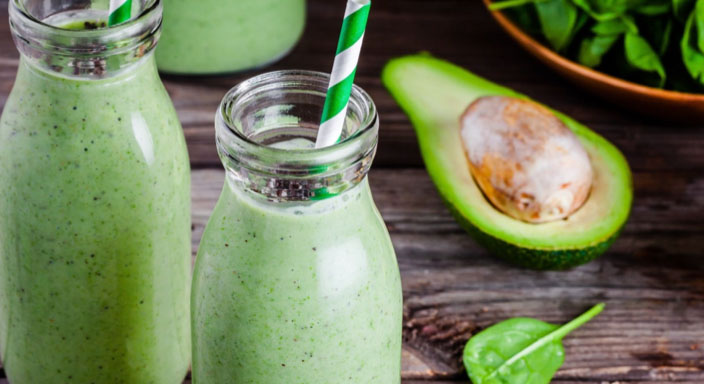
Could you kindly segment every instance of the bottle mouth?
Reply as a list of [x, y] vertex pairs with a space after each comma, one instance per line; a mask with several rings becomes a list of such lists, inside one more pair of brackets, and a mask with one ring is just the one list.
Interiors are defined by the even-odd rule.
[[128, 21], [115, 26], [107, 27], [108, 8], [89, 8], [96, 4], [106, 6], [108, 2], [102, 2], [35, 0], [10, 0], [9, 8], [10, 28], [16, 44], [24, 58], [50, 71], [70, 76], [98, 78], [114, 75], [149, 54], [155, 47], [160, 33], [162, 13], [162, 0], [146, 0], [136, 1], [137, 14]]
[[360, 182], [366, 176], [376, 151], [379, 123], [376, 108], [370, 96], [358, 86], [353, 87], [342, 137], [338, 143], [330, 147], [315, 149], [313, 145], [317, 135], [330, 77], [325, 73], [297, 70], [290, 70], [267, 73], [242, 82], [227, 93], [222, 102], [216, 116], [216, 134], [219, 154], [226, 168], [241, 182], [247, 184], [247, 188], [273, 199], [299, 200], [318, 199], [337, 194]]

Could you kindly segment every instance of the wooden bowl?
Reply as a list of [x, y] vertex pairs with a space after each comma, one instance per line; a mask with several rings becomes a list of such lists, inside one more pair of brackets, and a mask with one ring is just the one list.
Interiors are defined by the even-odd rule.
[[[526, 50], [538, 59], [561, 75], [583, 88], [605, 99], [638, 113], [659, 118], [664, 120], [685, 123], [704, 123], [704, 94], [695, 94], [659, 89], [645, 86], [611, 76], [594, 70], [565, 58], [538, 42], [523, 31], [500, 11], [490, 11], [493, 16], [503, 29]], [[491, 0], [483, 0], [487, 7], [491, 4]]]

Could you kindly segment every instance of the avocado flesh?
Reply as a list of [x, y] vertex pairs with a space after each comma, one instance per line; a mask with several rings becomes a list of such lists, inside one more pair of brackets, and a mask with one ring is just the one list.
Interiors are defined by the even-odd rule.
[[626, 160], [619, 150], [605, 139], [562, 113], [554, 112], [578, 137], [589, 155], [595, 173], [591, 193], [584, 205], [567, 219], [543, 224], [533, 224], [514, 219], [497, 210], [485, 197], [472, 177], [460, 137], [460, 117], [470, 103], [482, 96], [497, 95], [529, 99], [525, 96], [481, 78], [453, 64], [425, 55], [414, 55], [391, 60], [384, 69], [381, 79], [392, 95], [408, 115], [416, 131], [427, 170], [444, 200], [461, 225], [492, 253], [523, 266], [536, 269], [566, 269], [588, 262], [605, 252], [618, 235], [629, 215], [632, 201], [632, 180], [630, 170]]

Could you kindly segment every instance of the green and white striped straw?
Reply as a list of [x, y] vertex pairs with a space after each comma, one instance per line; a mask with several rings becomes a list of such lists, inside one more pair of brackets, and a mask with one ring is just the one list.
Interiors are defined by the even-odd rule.
[[371, 4], [371, 0], [348, 0], [347, 6], [337, 49], [318, 135], [315, 147], [320, 148], [330, 146], [338, 142], [341, 136], [345, 121], [347, 110], [363, 40]]
[[120, 24], [129, 20], [131, 17], [132, 0], [110, 0], [109, 9], [108, 26], [112, 26]]

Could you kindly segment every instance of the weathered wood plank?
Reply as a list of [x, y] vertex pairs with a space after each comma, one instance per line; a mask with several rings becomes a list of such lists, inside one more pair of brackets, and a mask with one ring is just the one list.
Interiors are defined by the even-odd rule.
[[[403, 376], [408, 379], [463, 378], [459, 352], [472, 332], [509, 317], [528, 316], [558, 323], [567, 321], [600, 300], [608, 303], [607, 311], [566, 340], [567, 362], [556, 378], [566, 383], [573, 381], [626, 381], [631, 382], [704, 381], [704, 273], [700, 260], [704, 235], [704, 179], [682, 174], [668, 189], [651, 180], [655, 175], [637, 173], [640, 193], [631, 219], [622, 236], [606, 256], [588, 265], [565, 272], [536, 272], [516, 268], [491, 257], [459, 228], [442, 204], [426, 174], [421, 170], [375, 170], [370, 177], [376, 201], [392, 235], [403, 277], [405, 305], [405, 342]], [[220, 171], [199, 170], [193, 173], [194, 197], [194, 249], [221, 186], [223, 175]]]

